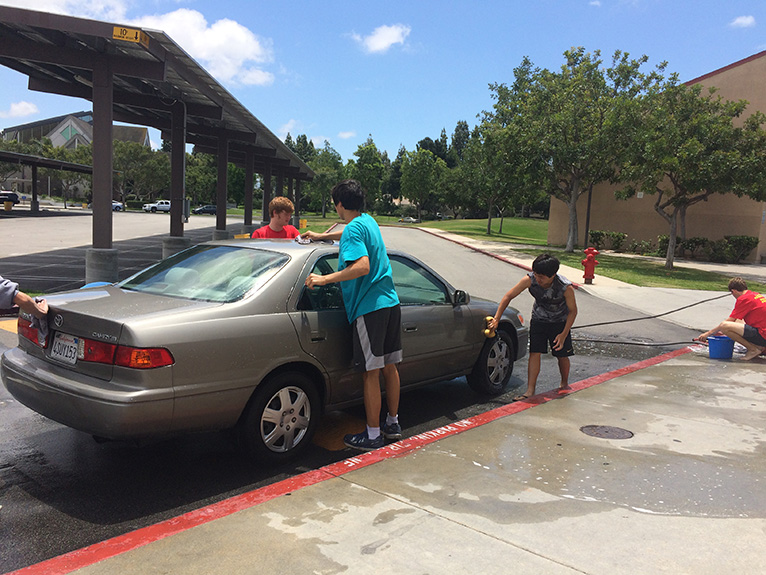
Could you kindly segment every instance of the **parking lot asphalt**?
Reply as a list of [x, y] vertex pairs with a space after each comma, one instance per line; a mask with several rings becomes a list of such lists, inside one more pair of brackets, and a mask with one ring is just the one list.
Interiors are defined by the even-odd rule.
[[[81, 208], [48, 209], [33, 217], [28, 211], [16, 210], [10, 218], [7, 214], [0, 218], [6, 248], [0, 255], [0, 275], [18, 283], [23, 291], [34, 293], [49, 293], [82, 287], [85, 281], [86, 250], [92, 245], [91, 228], [92, 212]], [[141, 212], [113, 212], [113, 248], [118, 249], [118, 276], [120, 281], [162, 259], [162, 238], [169, 236], [169, 217], [166, 213], [145, 214]], [[193, 244], [212, 239], [216, 221], [214, 215], [195, 215], [184, 225], [184, 234]], [[227, 228], [233, 235], [241, 232], [242, 218], [227, 218]]]
[[[182, 574], [283, 573], [422, 573], [426, 572], [539, 573], [763, 573], [762, 545], [766, 524], [766, 456], [766, 360], [711, 360], [702, 346], [692, 346], [576, 383], [568, 393], [549, 392], [487, 412], [187, 514], [23, 569], [17, 573], [137, 574], [150, 572]], [[664, 291], [613, 284], [597, 279], [590, 292], [604, 298], [607, 293], [644, 311], [669, 297]], [[731, 298], [699, 305], [692, 316], [678, 321], [695, 328], [724, 318], [734, 305]], [[677, 300], [692, 303], [697, 295], [681, 292]]]

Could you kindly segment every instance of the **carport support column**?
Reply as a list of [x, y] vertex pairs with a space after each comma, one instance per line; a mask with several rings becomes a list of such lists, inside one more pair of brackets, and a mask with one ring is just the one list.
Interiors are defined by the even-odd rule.
[[190, 246], [191, 242], [190, 238], [184, 237], [184, 229], [185, 171], [186, 119], [186, 106], [184, 102], [178, 101], [172, 106], [171, 143], [171, 187], [170, 236], [162, 239], [162, 258], [166, 258]]
[[184, 229], [183, 222], [183, 205], [185, 197], [185, 155], [186, 133], [186, 106], [184, 102], [178, 101], [172, 106], [171, 145], [171, 189], [170, 236], [183, 236]]
[[270, 202], [272, 198], [272, 182], [271, 163], [269, 159], [265, 159], [265, 166], [263, 174], [263, 187], [262, 210], [262, 218], [261, 225], [267, 225], [270, 221], [270, 216], [268, 208]]
[[213, 240], [222, 239], [229, 239], [230, 235], [226, 228], [227, 187], [228, 151], [228, 139], [225, 134], [220, 133], [218, 139], [217, 162], [216, 220], [216, 228], [213, 235]]
[[253, 188], [254, 176], [255, 154], [254, 150], [248, 146], [246, 153], [245, 177], [244, 190], [244, 224], [242, 229], [242, 233], [251, 233], [257, 228], [253, 224]]
[[32, 197], [30, 211], [33, 213], [38, 213], [39, 211], [38, 181], [38, 177], [37, 166], [33, 164], [32, 169]]
[[301, 180], [296, 179], [295, 183], [294, 198], [294, 206], [293, 225], [297, 228], [299, 228], [300, 220], [300, 213], [301, 191]]
[[86, 267], [85, 282], [90, 283], [95, 281], [116, 282], [118, 278], [118, 251], [112, 248], [112, 212], [111, 207], [112, 189], [113, 153], [112, 124], [113, 120], [113, 79], [111, 63], [109, 57], [100, 57], [95, 61], [93, 69], [93, 130], [92, 225], [93, 247], [86, 250]]

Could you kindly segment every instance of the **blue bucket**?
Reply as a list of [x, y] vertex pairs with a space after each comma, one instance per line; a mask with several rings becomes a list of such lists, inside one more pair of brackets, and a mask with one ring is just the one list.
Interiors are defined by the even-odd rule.
[[711, 336], [707, 338], [709, 347], [709, 358], [714, 359], [731, 359], [733, 354], [734, 342], [733, 340], [725, 336]]

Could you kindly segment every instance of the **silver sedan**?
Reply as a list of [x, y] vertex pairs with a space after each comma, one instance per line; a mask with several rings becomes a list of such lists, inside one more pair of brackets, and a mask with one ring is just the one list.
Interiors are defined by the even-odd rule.
[[[338, 245], [319, 243], [304, 245], [288, 240], [225, 240], [197, 245], [158, 263], [120, 283], [49, 295], [48, 333], [44, 335], [23, 314], [18, 321], [19, 346], [2, 354], [2, 382], [17, 400], [46, 417], [98, 437], [116, 439], [140, 439], [178, 433], [234, 428], [247, 451], [275, 460], [294, 456], [308, 445], [323, 411], [362, 402], [362, 376], [352, 369], [350, 329], [337, 283], [310, 290], [303, 286], [308, 273], [329, 274], [338, 268]], [[517, 311], [508, 307], [495, 338], [484, 335], [485, 317], [495, 313], [496, 303], [474, 298], [454, 287], [421, 262], [403, 253], [389, 252], [395, 283], [402, 306], [403, 354], [400, 375], [403, 389], [465, 375], [474, 390], [491, 395], [502, 393], [510, 378], [514, 362], [526, 353], [528, 333]]]

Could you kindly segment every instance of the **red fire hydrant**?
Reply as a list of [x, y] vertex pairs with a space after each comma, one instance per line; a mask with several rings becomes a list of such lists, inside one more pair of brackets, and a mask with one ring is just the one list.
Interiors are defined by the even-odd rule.
[[592, 284], [595, 276], [595, 266], [600, 263], [594, 257], [599, 254], [599, 251], [592, 247], [587, 247], [584, 251], [586, 258], [580, 262], [584, 267], [584, 279], [586, 284]]

